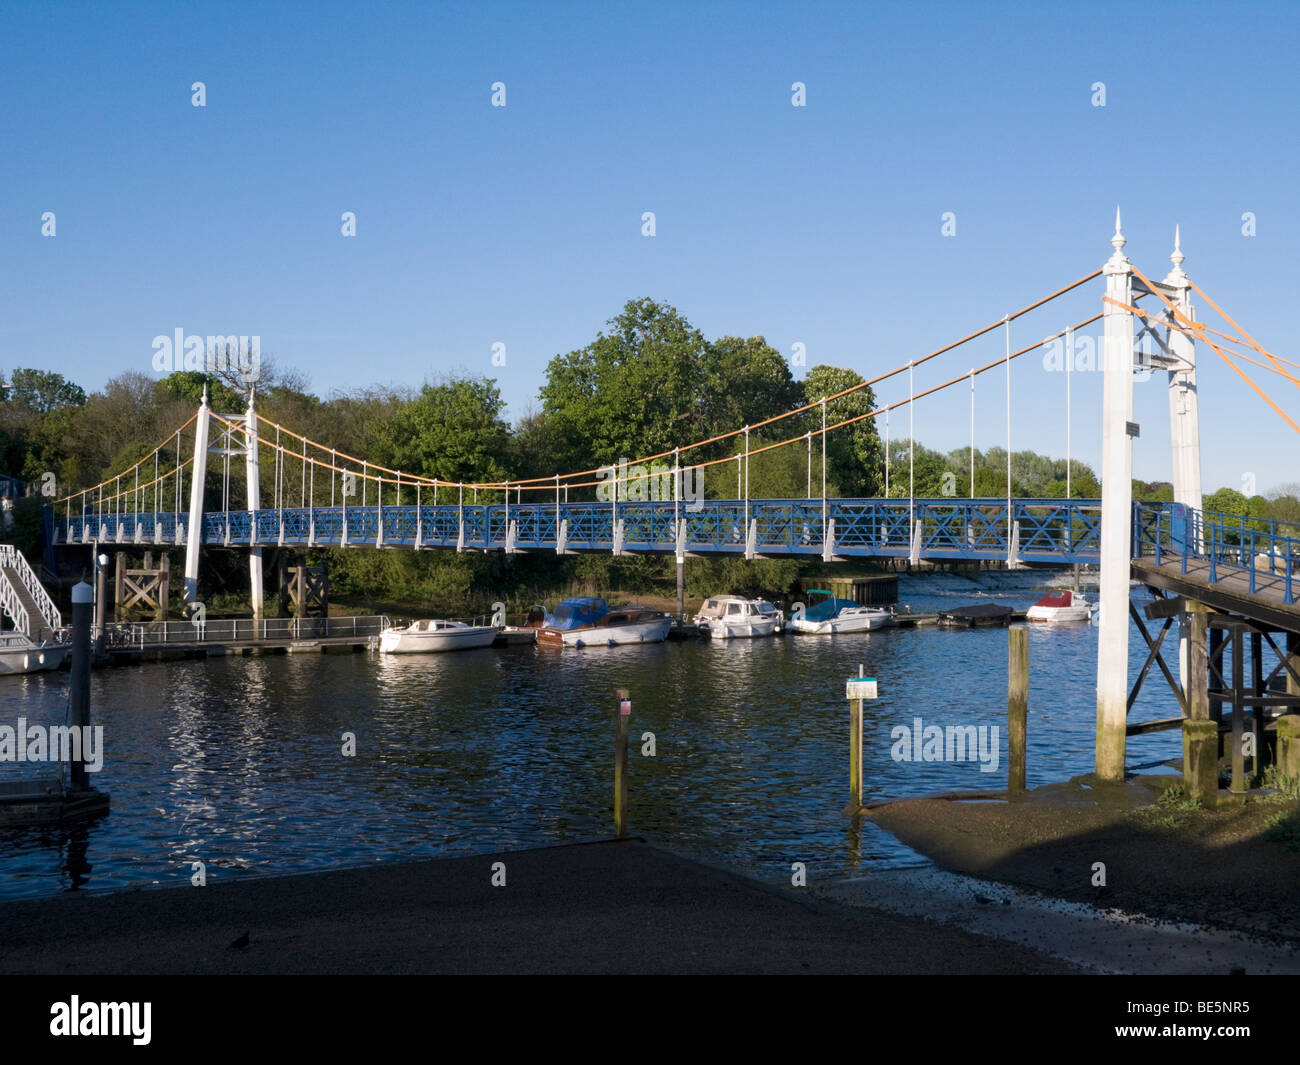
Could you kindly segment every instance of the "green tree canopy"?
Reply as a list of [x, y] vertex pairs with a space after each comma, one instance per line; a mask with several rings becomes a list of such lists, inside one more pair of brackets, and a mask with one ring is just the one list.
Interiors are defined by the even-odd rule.
[[400, 407], [378, 427], [376, 451], [384, 457], [375, 460], [399, 470], [452, 481], [491, 481], [505, 478], [509, 427], [500, 416], [505, 406], [495, 380], [484, 378], [450, 378], [434, 383], [425, 383], [417, 397]]

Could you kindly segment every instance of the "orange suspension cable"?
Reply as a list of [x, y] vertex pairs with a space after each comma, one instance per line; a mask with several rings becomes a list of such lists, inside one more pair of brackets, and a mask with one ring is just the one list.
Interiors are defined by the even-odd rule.
[[1234, 372], [1243, 379], [1254, 392], [1261, 398], [1299, 434], [1300, 427], [1235, 364], [1224, 351], [1204, 334], [1204, 330], [1197, 329], [1198, 324], [1190, 320], [1170, 301], [1134, 266], [1129, 267], [1168, 308], [1180, 320], [1190, 329], [1195, 330], [1205, 344], [1215, 351]]
[[1260, 346], [1256, 341], [1193, 282], [1189, 281], [1191, 288], [1201, 296], [1223, 319], [1240, 332], [1249, 345], [1272, 362], [1296, 387], [1300, 389], [1300, 381], [1282, 369], [1277, 358]]

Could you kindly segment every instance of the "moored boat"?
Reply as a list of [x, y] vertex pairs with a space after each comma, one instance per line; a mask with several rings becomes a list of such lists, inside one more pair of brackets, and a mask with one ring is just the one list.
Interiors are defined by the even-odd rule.
[[591, 627], [602, 617], [608, 613], [610, 608], [604, 599], [596, 597], [571, 597], [562, 601], [538, 629], [536, 638], [539, 645], [561, 646], [565, 643], [564, 636], [568, 633]]
[[0, 635], [0, 675], [11, 674], [24, 674], [58, 669], [62, 665], [70, 650], [70, 644], [53, 641], [38, 643], [22, 633], [9, 632]]
[[786, 627], [793, 632], [817, 635], [830, 635], [869, 631], [890, 626], [894, 623], [893, 612], [883, 608], [863, 606], [855, 601], [837, 598], [827, 591], [812, 589], [809, 594], [824, 595], [828, 598], [803, 611], [802, 616], [792, 616], [786, 623]]
[[611, 610], [603, 598], [579, 597], [565, 600], [558, 606], [546, 625], [538, 630], [538, 643], [544, 645], [582, 647], [664, 642], [673, 621], [672, 616], [646, 606], [631, 604]]
[[1012, 618], [1012, 608], [997, 604], [990, 603], [959, 607], [937, 612], [938, 624], [942, 627], [969, 628], [980, 626], [1007, 626]]
[[694, 618], [694, 622], [703, 634], [715, 639], [764, 637], [782, 631], [783, 614], [770, 602], [760, 599], [746, 599], [740, 596], [729, 594], [709, 597]]
[[493, 643], [500, 631], [497, 626], [472, 626], [462, 622], [437, 619], [418, 620], [405, 627], [388, 629], [380, 635], [380, 651], [384, 653], [421, 653], [442, 652], [487, 647]]
[[1094, 605], [1079, 593], [1068, 589], [1055, 589], [1029, 608], [1026, 614], [1027, 620], [1045, 622], [1070, 621], [1088, 621], [1092, 615]]

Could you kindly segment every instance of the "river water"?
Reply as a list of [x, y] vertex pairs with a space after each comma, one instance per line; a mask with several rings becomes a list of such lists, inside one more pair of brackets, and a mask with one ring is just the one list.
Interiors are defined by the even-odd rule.
[[[1006, 781], [1006, 629], [944, 630], [928, 627], [831, 638], [801, 637], [562, 650], [517, 647], [397, 658], [373, 654], [240, 657], [160, 663], [96, 671], [92, 678], [92, 721], [104, 727], [105, 763], [92, 782], [113, 798], [110, 816], [75, 832], [0, 831], [0, 900], [188, 882], [201, 861], [209, 883], [246, 875], [273, 875], [418, 858], [482, 853], [610, 835], [612, 828], [612, 746], [616, 688], [632, 693], [629, 830], [673, 849], [788, 884], [791, 862], [806, 862], [810, 881], [868, 866], [899, 868], [925, 861], [867, 821], [858, 828], [842, 811], [848, 797], [848, 718], [843, 681], [863, 668], [879, 679], [879, 698], [865, 707], [865, 779], [868, 798], [1003, 787]], [[1029, 786], [1092, 771], [1095, 718], [1096, 628], [1086, 624], [1030, 626]], [[899, 599], [918, 612], [983, 600], [1027, 607], [1056, 576], [1040, 572], [989, 574], [977, 582], [950, 576], [902, 579]], [[974, 751], [963, 761], [897, 761], [893, 728], [925, 724], [998, 728], [996, 771], [984, 772]], [[0, 724], [64, 720], [68, 673], [0, 679]], [[1130, 766], [1180, 756], [1178, 731], [1130, 739]], [[1155, 670], [1133, 712], [1134, 720], [1177, 715], [1176, 703]], [[0, 764], [0, 781], [33, 773], [32, 765]], [[1136, 632], [1129, 657], [1133, 677], [1143, 663]], [[343, 754], [345, 732], [355, 735], [355, 755]], [[641, 753], [647, 731], [654, 734], [654, 756]]]

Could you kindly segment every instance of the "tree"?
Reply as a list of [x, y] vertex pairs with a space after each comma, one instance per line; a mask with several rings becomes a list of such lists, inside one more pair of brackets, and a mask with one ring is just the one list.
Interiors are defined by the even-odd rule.
[[[552, 359], [540, 395], [543, 403], [540, 420], [526, 426], [533, 434], [545, 427], [547, 448], [553, 464], [568, 471], [658, 455], [766, 420], [799, 405], [801, 394], [785, 359], [759, 335], [745, 339], [729, 336], [710, 342], [673, 307], [643, 299], [630, 301], [588, 347]], [[735, 436], [679, 455], [683, 465], [721, 458], [743, 449], [743, 437]], [[773, 426], [766, 439], [775, 440], [799, 431], [791, 421]]]
[[547, 378], [540, 391], [544, 413], [562, 446], [566, 469], [583, 469], [668, 451], [701, 435], [708, 407], [703, 396], [701, 368], [708, 346], [702, 334], [672, 307], [643, 299], [628, 301], [622, 312], [608, 323], [610, 329], [584, 348], [553, 358], [547, 368]]
[[81, 407], [86, 401], [86, 394], [81, 387], [67, 380], [59, 373], [39, 370], [18, 368], [13, 371], [10, 381], [7, 402], [15, 407], [37, 414], [43, 414], [66, 407]]
[[[723, 337], [709, 344], [703, 360], [703, 421], [696, 427], [703, 435], [710, 436], [758, 423], [803, 404], [801, 385], [792, 378], [786, 359], [759, 335], [746, 339]], [[783, 419], [768, 430], [773, 441], [795, 435], [793, 421]]]
[[[862, 387], [846, 395], [828, 400], [825, 410], [827, 426], [854, 418], [861, 420], [827, 433], [826, 442], [828, 477], [845, 497], [873, 497], [883, 494], [884, 453], [874, 417], [860, 417], [869, 414], [876, 408], [876, 399], [871, 387]], [[819, 404], [801, 418], [803, 431], [812, 433], [815, 440], [820, 439], [822, 423], [821, 400], [863, 383], [865, 379], [855, 371], [823, 364], [810, 368], [804, 380], [804, 402]]]
[[0, 427], [9, 438], [8, 457], [9, 471], [27, 480], [37, 480], [47, 472], [55, 472], [63, 482], [65, 464], [69, 457], [67, 439], [77, 413], [86, 401], [85, 390], [56, 372], [18, 368], [12, 372], [5, 402], [0, 407]]
[[504, 479], [509, 427], [500, 417], [504, 405], [495, 380], [484, 378], [449, 378], [436, 383], [425, 383], [418, 397], [403, 406], [376, 428], [376, 452], [383, 464], [408, 472], [455, 482], [494, 481]]

